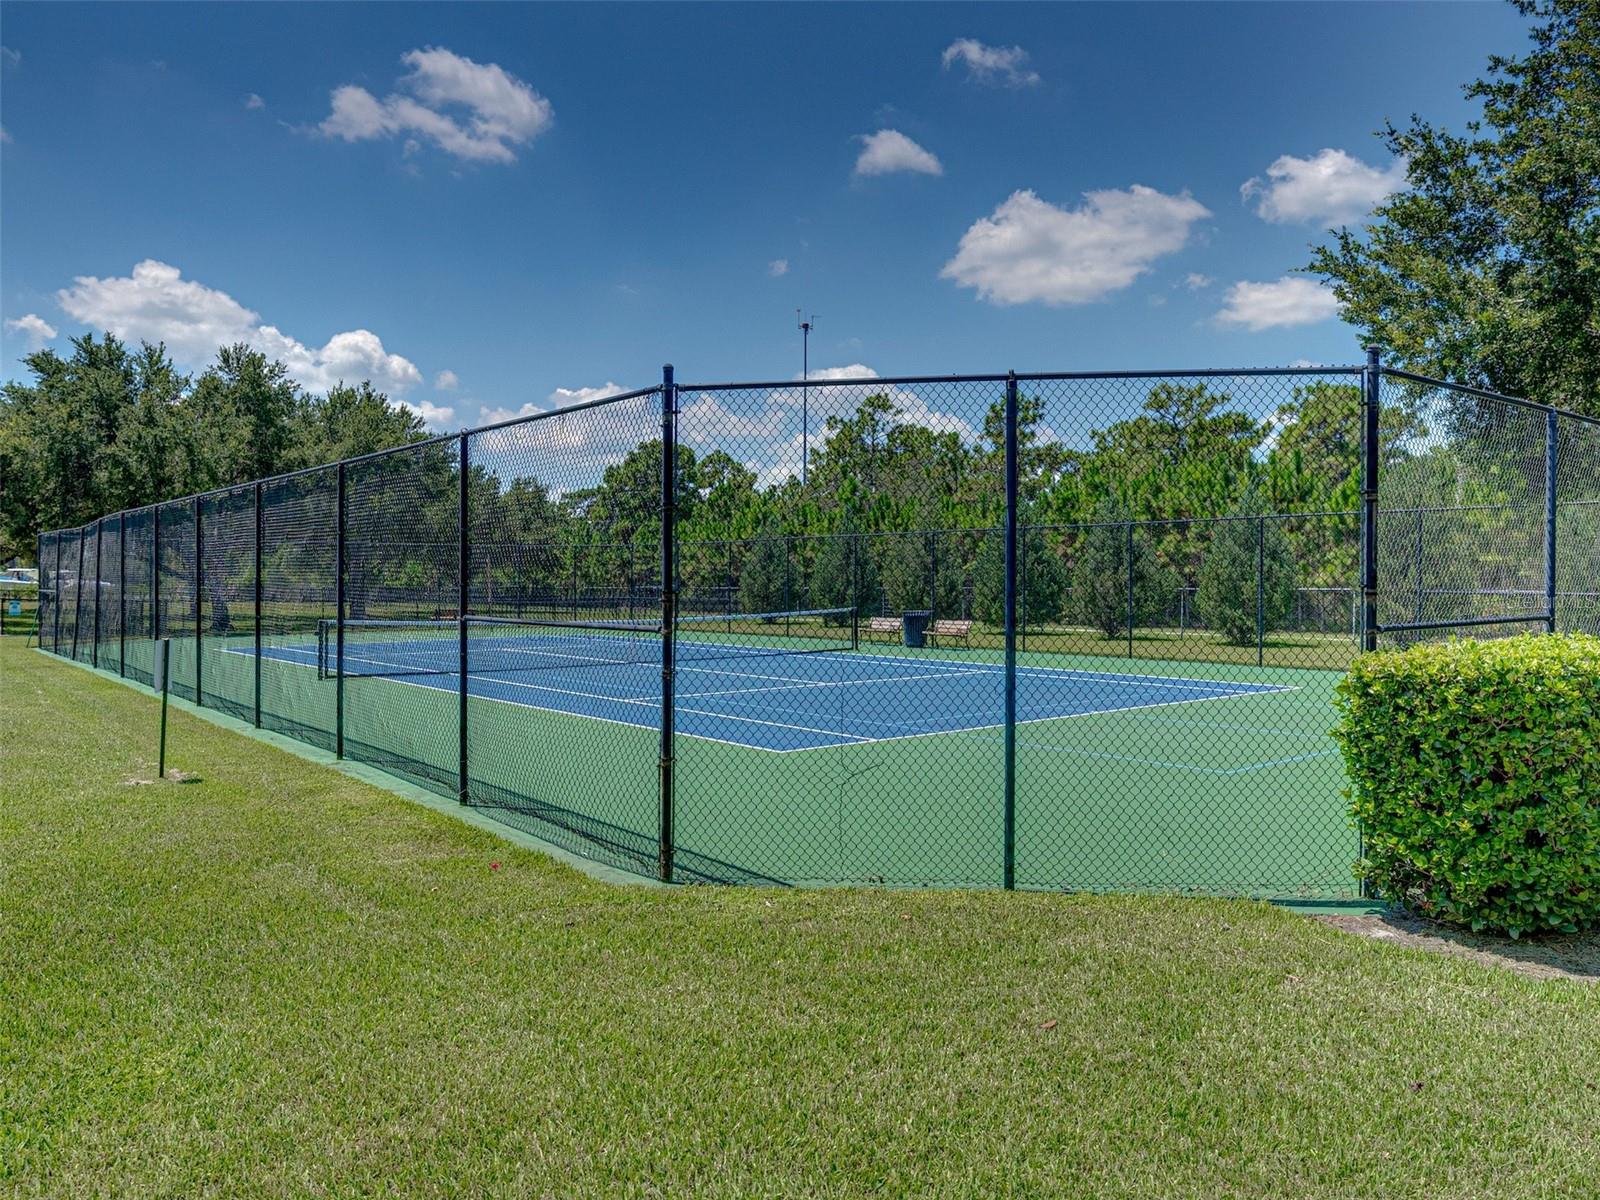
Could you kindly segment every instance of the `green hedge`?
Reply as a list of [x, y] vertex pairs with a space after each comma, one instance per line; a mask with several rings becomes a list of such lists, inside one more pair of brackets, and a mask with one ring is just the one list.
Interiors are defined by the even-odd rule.
[[1379, 895], [1440, 919], [1503, 932], [1573, 931], [1600, 925], [1600, 638], [1596, 637], [1527, 635], [1503, 640], [1449, 642], [1360, 657], [1338, 689], [1341, 724], [1336, 731], [1351, 782], [1351, 812], [1364, 830], [1365, 854], [1357, 869]]

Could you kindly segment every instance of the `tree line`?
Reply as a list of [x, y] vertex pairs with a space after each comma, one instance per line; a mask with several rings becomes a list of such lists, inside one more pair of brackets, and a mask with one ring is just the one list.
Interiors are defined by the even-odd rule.
[[91, 334], [74, 339], [66, 356], [44, 348], [23, 360], [31, 379], [5, 383], [0, 398], [0, 560], [19, 555], [30, 560], [39, 531], [78, 526], [103, 515], [424, 438], [421, 419], [363, 381], [338, 385], [321, 394], [307, 393], [290, 378], [284, 365], [245, 345], [223, 346], [212, 363], [195, 377], [178, 371], [163, 346], [143, 344], [134, 350], [109, 334], [98, 339]]

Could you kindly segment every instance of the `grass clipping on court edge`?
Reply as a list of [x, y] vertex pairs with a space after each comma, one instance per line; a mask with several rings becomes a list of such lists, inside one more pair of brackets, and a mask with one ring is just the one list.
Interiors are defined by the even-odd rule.
[[26, 1195], [713, 1196], [1010, 1195], [1124, 1197], [1592, 1196], [1600, 1193], [1600, 990], [1362, 940], [1260, 903], [991, 893], [637, 888], [604, 885], [490, 834], [182, 712], [172, 714], [168, 763], [196, 781], [126, 788], [123, 780], [153, 775], [156, 702], [4, 640], [0, 730], [5, 752], [0, 852], [0, 1189]]

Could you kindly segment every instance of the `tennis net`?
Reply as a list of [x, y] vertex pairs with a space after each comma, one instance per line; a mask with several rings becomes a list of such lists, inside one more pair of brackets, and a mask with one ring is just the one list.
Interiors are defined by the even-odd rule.
[[[614, 620], [581, 621], [468, 615], [465, 621], [469, 673], [479, 675], [542, 669], [578, 670], [609, 666], [660, 664], [662, 632], [660, 623]], [[675, 624], [677, 661], [718, 660], [852, 650], [859, 645], [855, 610], [839, 608], [760, 613], [736, 613], [680, 616]], [[459, 674], [462, 624], [456, 619], [348, 619], [343, 622], [343, 676], [386, 677]], [[317, 669], [320, 679], [340, 674], [339, 621], [323, 618], [317, 628]]]

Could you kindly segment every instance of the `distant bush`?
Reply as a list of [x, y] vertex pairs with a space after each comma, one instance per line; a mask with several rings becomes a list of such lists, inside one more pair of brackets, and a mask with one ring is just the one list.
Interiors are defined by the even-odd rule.
[[1527, 635], [1498, 641], [1432, 644], [1358, 658], [1337, 692], [1342, 721], [1336, 732], [1351, 782], [1351, 811], [1365, 832], [1365, 855], [1357, 869], [1381, 895], [1431, 917], [1509, 933], [1573, 931], [1600, 925], [1600, 637]]

